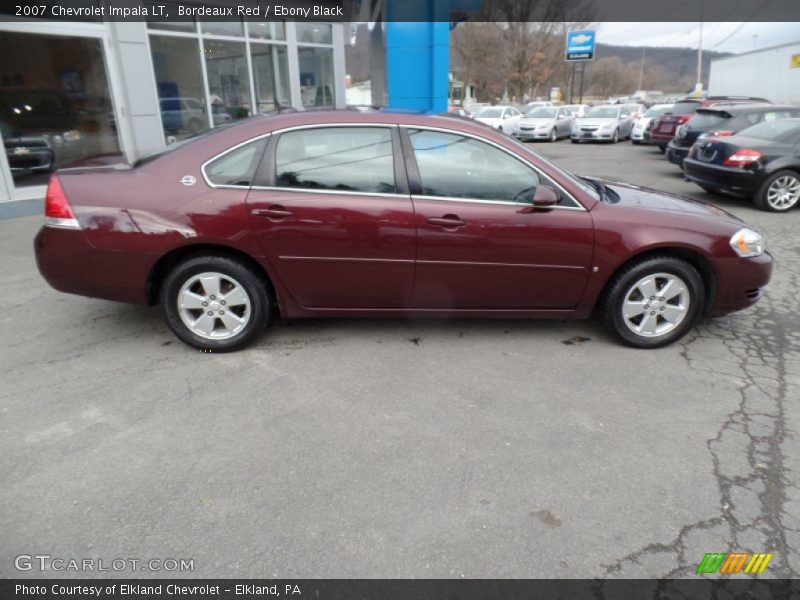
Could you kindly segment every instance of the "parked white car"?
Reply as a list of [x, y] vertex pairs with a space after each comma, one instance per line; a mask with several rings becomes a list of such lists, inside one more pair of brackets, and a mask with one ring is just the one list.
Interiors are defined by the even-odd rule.
[[607, 105], [588, 108], [583, 118], [574, 120], [570, 136], [572, 143], [578, 143], [582, 141], [604, 141], [612, 143], [616, 143], [621, 140], [630, 137], [633, 124], [633, 120], [630, 112], [625, 105]]
[[637, 144], [641, 144], [644, 140], [644, 134], [652, 120], [660, 116], [672, 108], [674, 104], [656, 104], [647, 109], [641, 117], [635, 121], [632, 131], [631, 136], [632, 143]]
[[514, 131], [513, 136], [523, 141], [527, 141], [540, 139], [554, 142], [563, 137], [569, 137], [572, 123], [574, 118], [572, 112], [563, 107], [538, 107], [530, 110], [519, 120]]
[[512, 135], [522, 115], [518, 109], [512, 106], [497, 105], [483, 108], [474, 118], [478, 121], [497, 129], [501, 130], [508, 135]]

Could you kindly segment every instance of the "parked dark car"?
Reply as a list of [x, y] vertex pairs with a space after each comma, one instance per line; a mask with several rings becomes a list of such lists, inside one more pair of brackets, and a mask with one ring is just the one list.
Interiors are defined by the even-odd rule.
[[731, 104], [698, 109], [696, 114], [684, 124], [678, 127], [675, 137], [671, 140], [667, 147], [666, 154], [667, 159], [674, 164], [681, 166], [691, 147], [697, 140], [710, 136], [721, 137], [733, 135], [738, 132], [760, 122], [795, 117], [800, 117], [800, 107], [770, 105], [770, 104]]
[[2, 136], [7, 158], [11, 172], [15, 174], [19, 172], [46, 172], [52, 170], [54, 163], [54, 154], [48, 139], [44, 136], [27, 134], [18, 128], [0, 120], [0, 132]]
[[453, 317], [584, 318], [598, 308], [606, 324], [627, 344], [651, 349], [680, 338], [701, 315], [726, 313], [754, 305], [771, 276], [772, 258], [765, 250], [763, 238], [739, 219], [711, 205], [630, 185], [576, 177], [512, 138], [473, 121], [451, 117], [384, 112], [320, 111], [257, 117], [192, 138], [130, 166], [59, 171], [51, 179], [46, 199], [46, 222], [34, 241], [38, 267], [47, 281], [60, 291], [141, 304], [161, 304], [168, 325], [182, 341], [205, 350], [232, 351], [256, 339], [276, 309], [283, 317]]
[[759, 209], [784, 213], [800, 203], [800, 118], [779, 120], [766, 121], [728, 137], [709, 137], [699, 141], [693, 146], [683, 164], [685, 177], [712, 193], [729, 192], [750, 197]]
[[708, 98], [686, 99], [676, 102], [671, 110], [658, 117], [652, 125], [646, 138], [646, 144], [657, 145], [662, 152], [666, 151], [667, 146], [675, 135], [677, 128], [685, 123], [701, 108], [725, 104], [751, 103], [755, 102], [764, 103], [769, 103], [767, 99], [752, 97], [726, 96], [713, 96]]

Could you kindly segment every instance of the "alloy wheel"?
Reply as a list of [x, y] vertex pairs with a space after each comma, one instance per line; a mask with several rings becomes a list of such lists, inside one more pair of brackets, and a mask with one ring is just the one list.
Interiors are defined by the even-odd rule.
[[673, 274], [663, 272], [646, 275], [632, 285], [624, 295], [621, 310], [624, 323], [635, 334], [642, 337], [655, 338], [668, 334], [681, 324], [689, 312], [691, 299], [688, 286], [681, 278]]
[[800, 179], [792, 175], [784, 175], [774, 180], [767, 191], [767, 195], [766, 199], [769, 206], [775, 210], [781, 211], [790, 209], [800, 201]]
[[204, 272], [190, 277], [181, 288], [176, 299], [179, 315], [185, 326], [195, 334], [206, 339], [223, 340], [232, 338], [244, 330], [251, 317], [251, 299], [243, 286], [232, 277], [218, 272]]

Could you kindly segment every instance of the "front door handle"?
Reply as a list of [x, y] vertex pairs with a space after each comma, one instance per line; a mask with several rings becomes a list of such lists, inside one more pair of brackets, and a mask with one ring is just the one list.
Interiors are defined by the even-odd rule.
[[427, 222], [432, 225], [440, 226], [446, 228], [456, 228], [463, 227], [468, 224], [464, 221], [459, 219], [458, 215], [448, 214], [439, 218], [433, 217], [427, 219]]
[[286, 210], [281, 206], [275, 205], [268, 208], [257, 208], [252, 210], [251, 213], [253, 216], [266, 217], [272, 219], [283, 219], [292, 216], [292, 212]]

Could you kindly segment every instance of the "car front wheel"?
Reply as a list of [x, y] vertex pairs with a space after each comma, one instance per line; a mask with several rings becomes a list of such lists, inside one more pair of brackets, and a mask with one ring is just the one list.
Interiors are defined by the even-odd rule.
[[267, 325], [269, 298], [263, 280], [249, 267], [235, 259], [219, 256], [199, 256], [187, 260], [177, 265], [167, 276], [162, 286], [160, 301], [167, 325], [184, 342], [191, 346], [205, 351], [224, 352], [241, 349], [255, 339]]
[[704, 302], [704, 288], [702, 279], [694, 267], [686, 261], [667, 256], [649, 258], [631, 264], [616, 276], [610, 285], [604, 300], [603, 311], [604, 322], [616, 335], [629, 345], [641, 348], [655, 348], [667, 345], [682, 337], [696, 322]]
[[614, 133], [614, 135], [611, 141], [611, 143], [616, 144], [619, 142], [620, 138], [619, 134], [619, 130], [615, 130]]
[[558, 138], [557, 132], [555, 128], [553, 128], [550, 133], [549, 137], [549, 141], [552, 143], [557, 142]]
[[761, 186], [754, 199], [755, 205], [760, 209], [775, 212], [785, 212], [800, 204], [800, 174], [787, 170], [782, 170], [769, 177]]

